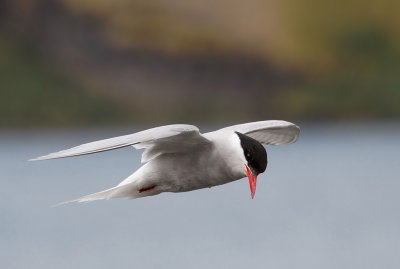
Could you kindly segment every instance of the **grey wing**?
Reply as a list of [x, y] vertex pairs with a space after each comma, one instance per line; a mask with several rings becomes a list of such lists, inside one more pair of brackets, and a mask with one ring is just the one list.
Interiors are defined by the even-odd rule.
[[209, 141], [200, 134], [198, 127], [191, 125], [177, 124], [158, 127], [131, 134], [97, 141], [84, 144], [68, 149], [56, 152], [43, 156], [31, 159], [31, 161], [52, 159], [76, 156], [90, 154], [130, 146], [132, 146], [138, 149], [145, 149], [145, 150], [142, 156], [142, 162], [148, 161], [157, 156], [163, 153], [185, 151], [198, 146], [208, 145]]
[[273, 120], [268, 121], [261, 121], [242, 124], [227, 127], [221, 130], [231, 130], [239, 132], [251, 137], [263, 144], [272, 145], [280, 145], [292, 143], [296, 142], [299, 136], [300, 128], [296, 125], [287, 121]]

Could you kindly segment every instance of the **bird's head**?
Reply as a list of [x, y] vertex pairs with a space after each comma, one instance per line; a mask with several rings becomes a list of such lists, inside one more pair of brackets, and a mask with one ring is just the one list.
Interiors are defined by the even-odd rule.
[[257, 176], [265, 171], [268, 163], [266, 150], [262, 144], [256, 140], [248, 136], [238, 132], [236, 132], [239, 138], [241, 147], [243, 151], [244, 161], [244, 166], [243, 168], [249, 180], [251, 194], [251, 198], [253, 199], [256, 191]]

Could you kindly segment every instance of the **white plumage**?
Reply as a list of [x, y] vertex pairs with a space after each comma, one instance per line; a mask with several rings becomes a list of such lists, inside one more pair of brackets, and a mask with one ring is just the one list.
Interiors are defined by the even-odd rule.
[[131, 146], [137, 149], [144, 149], [141, 162], [145, 164], [118, 185], [110, 189], [82, 197], [74, 201], [82, 202], [120, 197], [137, 198], [167, 192], [180, 192], [187, 191], [224, 184], [242, 178], [246, 176], [245, 165], [248, 165], [248, 161], [244, 154], [243, 146], [236, 132], [243, 134], [256, 140], [261, 144], [272, 145], [281, 145], [295, 142], [299, 137], [300, 128], [290, 122], [273, 120], [255, 122], [236, 125], [220, 129], [212, 132], [201, 134], [196, 126], [182, 124], [162, 126], [123, 136], [96, 141], [36, 158], [31, 161], [52, 159], [76, 156], [95, 153], [124, 147]]

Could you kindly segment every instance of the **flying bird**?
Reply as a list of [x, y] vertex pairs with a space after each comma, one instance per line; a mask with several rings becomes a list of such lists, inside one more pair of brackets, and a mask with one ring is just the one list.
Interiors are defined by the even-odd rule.
[[141, 160], [144, 165], [116, 186], [106, 190], [84, 196], [68, 202], [84, 202], [122, 197], [135, 198], [155, 195], [165, 192], [185, 192], [225, 184], [247, 176], [249, 181], [251, 196], [253, 200], [256, 190], [257, 176], [265, 171], [268, 163], [266, 148], [262, 145], [280, 145], [292, 143], [298, 139], [300, 128], [296, 125], [287, 121], [269, 120], [240, 124], [223, 128], [218, 130], [202, 134], [196, 126], [183, 124], [168, 125], [154, 128], [128, 135], [101, 140], [85, 144], [32, 159], [29, 161], [45, 160], [91, 154], [131, 146], [137, 149], [144, 149]]

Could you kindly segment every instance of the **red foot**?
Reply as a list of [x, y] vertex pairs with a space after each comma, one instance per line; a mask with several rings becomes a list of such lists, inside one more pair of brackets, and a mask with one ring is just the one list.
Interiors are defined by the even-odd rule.
[[154, 185], [152, 186], [139, 189], [139, 193], [140, 193], [154, 189], [156, 186], [157, 185]]

